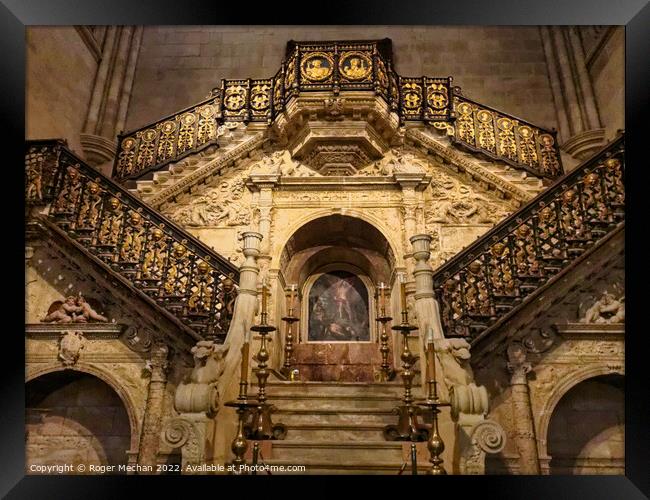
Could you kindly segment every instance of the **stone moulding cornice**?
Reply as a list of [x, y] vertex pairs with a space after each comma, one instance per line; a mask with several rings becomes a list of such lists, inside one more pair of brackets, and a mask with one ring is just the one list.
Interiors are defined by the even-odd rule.
[[190, 174], [182, 178], [176, 183], [168, 187], [162, 189], [161, 191], [145, 201], [154, 208], [159, 209], [162, 204], [183, 192], [188, 191], [193, 186], [205, 180], [237, 160], [253, 151], [263, 144], [266, 139], [266, 134], [260, 132], [256, 132], [237, 146], [231, 150], [206, 163]]
[[493, 186], [508, 198], [512, 198], [524, 204], [535, 196], [522, 190], [500, 177], [482, 168], [478, 165], [464, 158], [458, 153], [451, 148], [440, 143], [433, 138], [429, 136], [421, 129], [411, 128], [406, 131], [407, 136], [419, 145], [430, 150], [452, 164], [462, 168], [473, 177], [477, 177]]
[[118, 338], [128, 325], [115, 323], [36, 323], [25, 325], [25, 332], [28, 337], [33, 338], [58, 338], [63, 331], [79, 331], [83, 333], [86, 338], [96, 338], [107, 339]]
[[623, 337], [625, 334], [625, 324], [623, 323], [602, 324], [594, 323], [559, 323], [554, 325], [553, 324], [554, 329], [565, 338], [571, 338], [580, 339], [580, 338], [596, 336], [600, 338], [604, 336], [619, 337]]

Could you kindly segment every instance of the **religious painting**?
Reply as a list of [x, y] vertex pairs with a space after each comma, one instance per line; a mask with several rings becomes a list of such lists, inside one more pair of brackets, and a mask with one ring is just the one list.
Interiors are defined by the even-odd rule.
[[321, 81], [326, 79], [331, 75], [333, 70], [331, 58], [326, 53], [317, 52], [304, 58], [301, 67], [301, 72], [303, 77], [308, 80], [315, 81]]
[[367, 289], [363, 282], [357, 275], [344, 271], [335, 271], [321, 275], [314, 283], [309, 293], [308, 341], [313, 342], [366, 342], [370, 341], [369, 314], [369, 299]]
[[361, 80], [366, 78], [370, 75], [371, 69], [371, 61], [367, 56], [359, 52], [354, 52], [343, 56], [339, 65], [339, 69], [342, 75], [351, 80]]

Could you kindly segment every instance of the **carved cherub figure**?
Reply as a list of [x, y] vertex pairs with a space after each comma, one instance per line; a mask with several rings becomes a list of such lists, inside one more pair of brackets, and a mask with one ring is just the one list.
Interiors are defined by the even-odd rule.
[[108, 318], [96, 312], [86, 300], [80, 295], [76, 299], [76, 304], [78, 307], [78, 311], [74, 318], [74, 322], [89, 322], [91, 319], [100, 322], [109, 322]]
[[76, 297], [72, 296], [68, 296], [63, 302], [58, 301], [53, 303], [47, 316], [41, 320], [42, 322], [63, 323], [69, 323], [73, 322], [76, 315], [81, 313], [81, 308], [77, 305]]
[[588, 308], [580, 322], [585, 323], [609, 324], [618, 323], [623, 323], [625, 318], [624, 303], [624, 297], [617, 299], [608, 292], [604, 292], [601, 298]]

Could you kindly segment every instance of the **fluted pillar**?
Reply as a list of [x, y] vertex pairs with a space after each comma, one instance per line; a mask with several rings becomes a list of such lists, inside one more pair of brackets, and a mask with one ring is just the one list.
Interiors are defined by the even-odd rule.
[[605, 143], [605, 135], [587, 66], [583, 47], [575, 27], [554, 27], [540, 27], [540, 34], [546, 60], [550, 83], [559, 126], [559, 135], [562, 150], [579, 160], [587, 159]]
[[520, 458], [520, 465], [519, 470], [521, 474], [540, 475], [540, 468], [536, 436], [527, 375], [531, 369], [531, 365], [526, 359], [526, 350], [520, 343], [511, 343], [507, 350], [508, 360], [507, 367], [511, 375], [510, 379], [513, 420], [515, 427], [515, 439]]
[[164, 398], [167, 381], [167, 373], [169, 348], [163, 343], [155, 343], [151, 351], [151, 374], [140, 442], [140, 447], [138, 461], [139, 465], [146, 465], [151, 466], [155, 469], [160, 442]]
[[117, 135], [123, 131], [127, 113], [143, 31], [143, 27], [129, 26], [112, 26], [107, 29], [100, 62], [96, 74], [83, 132], [80, 139], [87, 159], [92, 165], [99, 166], [112, 160], [115, 154]]

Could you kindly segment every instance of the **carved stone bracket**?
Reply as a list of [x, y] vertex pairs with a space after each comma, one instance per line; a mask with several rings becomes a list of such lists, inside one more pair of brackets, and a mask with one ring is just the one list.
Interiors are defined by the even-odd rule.
[[461, 452], [459, 467], [461, 474], [470, 475], [481, 475], [485, 474], [485, 460], [486, 454], [496, 454], [503, 450], [506, 442], [506, 435], [503, 429], [497, 422], [490, 420], [486, 420], [481, 417], [466, 415], [462, 415], [458, 422], [460, 437], [459, 441]]
[[167, 446], [181, 449], [183, 473], [192, 474], [192, 466], [198, 466], [206, 462], [206, 446], [208, 430], [213, 423], [206, 419], [205, 415], [184, 413], [177, 417], [167, 420], [163, 428], [161, 435], [162, 442]]

